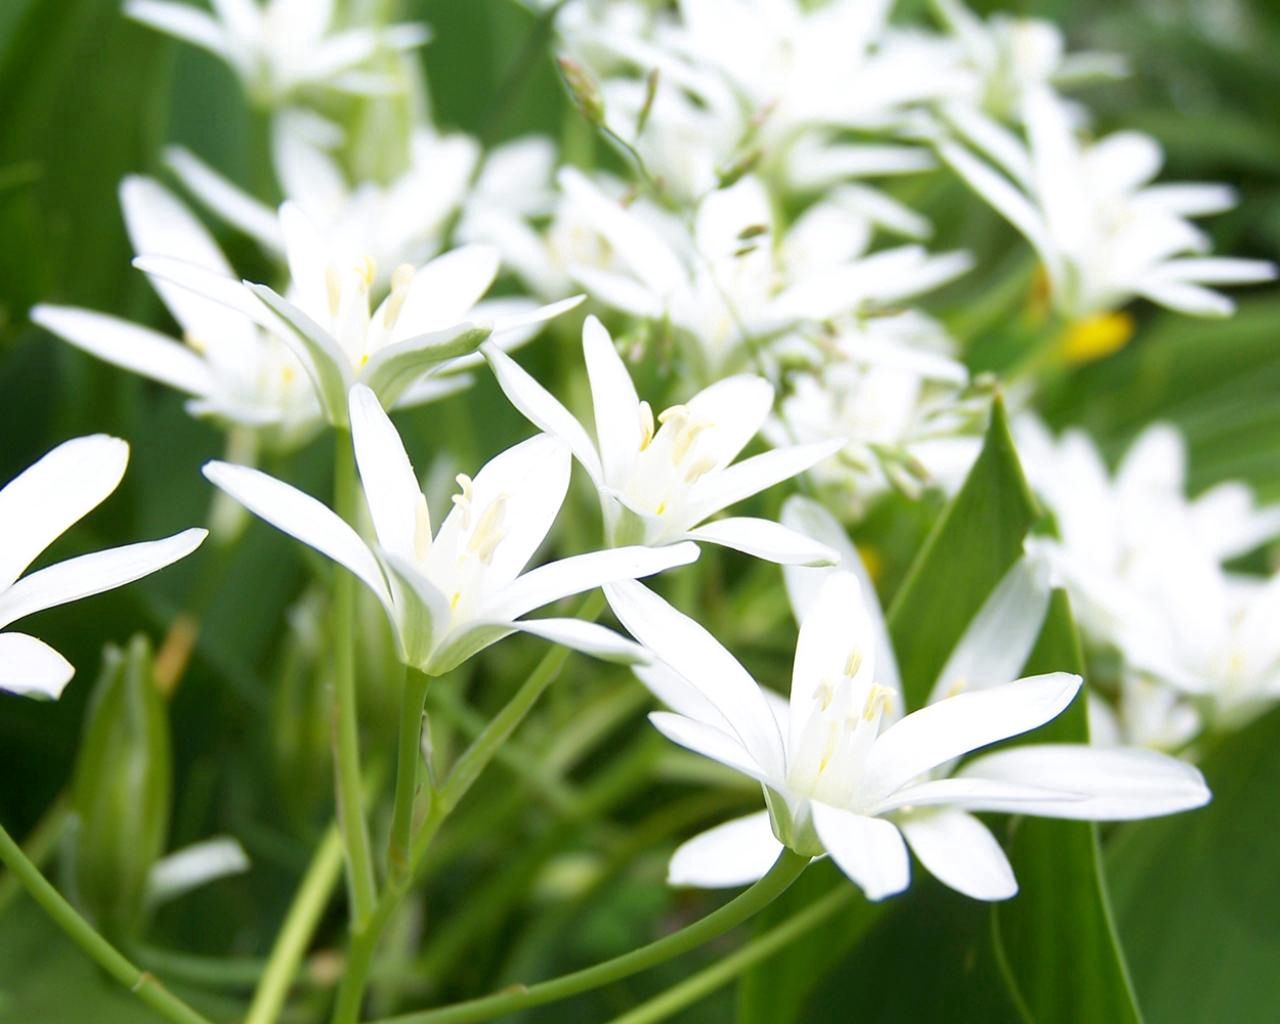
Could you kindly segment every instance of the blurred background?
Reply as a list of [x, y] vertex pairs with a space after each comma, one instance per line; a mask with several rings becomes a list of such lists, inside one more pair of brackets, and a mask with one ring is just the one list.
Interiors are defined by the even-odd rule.
[[[263, 129], [223, 64], [120, 17], [118, 0], [5, 0], [0, 6], [0, 482], [65, 438], [104, 430], [131, 442], [132, 464], [120, 490], [57, 546], [63, 555], [172, 532], [207, 518], [209, 495], [198, 466], [223, 452], [220, 433], [187, 417], [178, 396], [62, 345], [27, 321], [27, 308], [41, 300], [92, 307], [167, 329], [164, 312], [130, 259], [115, 190], [124, 174], [163, 172], [161, 147], [180, 142], [247, 187], [266, 189]], [[197, 650], [171, 706], [174, 760], [171, 847], [218, 832], [238, 836], [255, 865], [155, 919], [141, 954], [206, 993], [202, 1006], [233, 1017], [327, 819], [327, 726], [307, 674], [307, 649], [278, 642], [310, 575], [299, 546], [257, 524], [228, 557], [210, 547], [172, 570], [112, 595], [41, 615], [36, 628], [79, 669], [64, 697], [53, 705], [0, 697], [0, 819], [18, 838], [35, 829], [68, 784], [102, 647], [143, 631], [158, 643], [176, 612], [198, 602], [204, 619]], [[600, 668], [593, 685], [555, 692], [536, 729], [550, 731], [589, 715], [613, 722], [630, 758], [659, 765], [658, 785], [633, 786], [610, 749], [567, 747], [562, 767], [577, 801], [568, 812], [512, 797], [512, 771], [496, 767], [469, 801], [487, 812], [460, 815], [432, 869], [429, 927], [438, 927], [429, 963], [414, 962], [416, 920], [406, 921], [374, 999], [451, 1000], [519, 978], [545, 977], [617, 953], [705, 911], [711, 898], [659, 885], [671, 846], [703, 821], [754, 808], [753, 792], [662, 781], [659, 745], [637, 737], [645, 702], [617, 670]], [[1280, 821], [1280, 715], [1271, 712], [1204, 762], [1216, 802], [1194, 817], [1124, 827], [1105, 837], [1113, 904], [1141, 1005], [1152, 1022], [1272, 1020], [1280, 1003]], [[1280, 259], [1280, 6], [1269, 0], [1047, 0], [1041, 3], [973, 4], [1056, 19], [1073, 45], [1128, 55], [1132, 77], [1084, 92], [1102, 128], [1133, 127], [1156, 135], [1168, 153], [1163, 178], [1230, 182], [1241, 191], [1237, 210], [1206, 222], [1218, 253]], [[1141, 306], [1136, 337], [1116, 355], [1067, 372], [1047, 386], [1040, 405], [1051, 424], [1085, 426], [1112, 458], [1151, 420], [1174, 421], [1188, 436], [1192, 492], [1224, 479], [1245, 479], [1263, 500], [1280, 501], [1280, 290], [1244, 290], [1234, 319], [1203, 323]], [[886, 913], [871, 918], [856, 901], [773, 962], [678, 1017], [690, 1021], [1015, 1020], [989, 947], [990, 911], [921, 879]], [[435, 120], [492, 142], [533, 130], [560, 137], [582, 131], [553, 66], [551, 34], [528, 9], [508, 0], [402, 2], [403, 15], [428, 20], [436, 35], [424, 54]], [[28, 902], [0, 884], [0, 1021], [54, 1023], [144, 1021], [147, 1012], [102, 979]], [[411, 451], [426, 452], [443, 435], [463, 463], [497, 451], [528, 430], [485, 378], [472, 393], [398, 417]], [[962, 187], [940, 175], [900, 192], [939, 225], [938, 247], [966, 247], [1013, 279], [1033, 272], [1026, 246], [979, 202], [950, 202]], [[734, 948], [726, 943], [528, 1019], [604, 1020]], [[867, 529], [882, 539], [881, 587], [891, 595], [938, 507], [894, 498], [877, 509]], [[979, 297], [961, 280], [935, 304], [980, 360], [1011, 324], [971, 314]], [[729, 626], [750, 666], [785, 679], [792, 638], [742, 620]], [[534, 644], [514, 640], [476, 668], [467, 697], [479, 711], [497, 703], [483, 676], [517, 672], [538, 654]], [[324, 489], [331, 441], [323, 437], [274, 468], [316, 493]], [[769, 920], [830, 896], [836, 875], [826, 865], [810, 871]], [[572, 326], [536, 344], [528, 359], [547, 368], [576, 345]], [[247, 277], [264, 261], [249, 241], [223, 230], [218, 240]], [[741, 583], [762, 588], [758, 625], [778, 625], [787, 614], [757, 574]], [[306, 981], [322, 1007], [333, 963], [314, 957]], [[340, 949], [344, 921], [336, 907], [317, 948]], [[396, 703], [366, 694], [376, 733]], [[434, 708], [465, 732], [466, 710], [457, 706]], [[924, 5], [901, 2], [899, 16], [917, 17]], [[917, 983], [918, 964], [930, 964], [929, 986]]]

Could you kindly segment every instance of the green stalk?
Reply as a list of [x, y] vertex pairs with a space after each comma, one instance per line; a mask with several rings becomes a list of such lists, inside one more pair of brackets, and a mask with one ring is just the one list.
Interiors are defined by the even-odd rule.
[[[71, 810], [68, 796], [65, 789], [54, 801], [28, 836], [25, 845], [25, 854], [37, 868], [41, 868], [55, 850], [71, 819]], [[0, 879], [0, 915], [21, 889], [21, 884], [16, 874], [11, 873]]]
[[422, 757], [421, 742], [424, 705], [430, 677], [414, 668], [409, 668], [402, 688], [402, 706], [400, 715], [396, 782], [393, 815], [388, 852], [388, 862], [391, 885], [396, 885], [407, 876], [410, 870], [409, 858], [414, 806]]
[[328, 903], [342, 867], [344, 851], [342, 834], [334, 824], [326, 832], [301, 883], [274, 943], [264, 971], [258, 981], [251, 1004], [243, 1024], [272, 1024], [277, 1021], [320, 918]]
[[165, 988], [156, 977], [134, 965], [103, 937], [71, 906], [45, 878], [4, 828], [0, 825], [0, 857], [49, 917], [92, 959], [143, 1002], [173, 1024], [212, 1024], [209, 1020]]
[[666, 1019], [728, 983], [753, 966], [771, 956], [825, 921], [848, 904], [857, 891], [851, 886], [845, 886], [842, 891], [827, 899], [819, 900], [723, 959], [610, 1022], [610, 1024], [649, 1024]]
[[758, 913], [791, 885], [809, 864], [809, 859], [790, 850], [785, 850], [768, 874], [728, 903], [688, 927], [642, 947], [591, 967], [521, 989], [511, 990], [445, 1007], [385, 1019], [374, 1024], [475, 1024], [544, 1004], [561, 1000], [595, 989], [668, 961], [717, 937]]
[[[339, 819], [345, 846], [349, 890], [352, 908], [351, 930], [356, 933], [364, 927], [373, 911], [377, 896], [369, 837], [363, 806], [358, 727], [358, 706], [355, 677], [355, 579], [344, 567], [334, 566], [332, 618], [335, 704], [334, 741], [335, 784]], [[349, 431], [335, 431], [335, 511], [345, 522], [354, 523], [357, 485], [352, 447]]]

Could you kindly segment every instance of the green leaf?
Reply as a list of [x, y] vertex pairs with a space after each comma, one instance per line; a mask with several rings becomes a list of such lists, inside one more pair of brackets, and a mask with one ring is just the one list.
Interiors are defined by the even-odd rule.
[[[1136, 1022], [1141, 1019], [1113, 923], [1101, 869], [1096, 827], [1092, 823], [1030, 818], [1011, 820], [1007, 848], [1021, 891], [1014, 899], [992, 907], [993, 940], [1008, 981], [1027, 1018], [1041, 1024], [1085, 1021]], [[1028, 674], [1056, 671], [1083, 672], [1083, 661], [1075, 626], [1065, 592], [1057, 591], [1053, 596], [1042, 632], [1024, 670]], [[1029, 742], [1088, 742], [1086, 704], [1082, 695], [1057, 719], [1027, 737]]]
[[1022, 474], [1001, 399], [993, 403], [990, 423], [981, 452], [959, 493], [939, 519], [890, 607], [887, 619], [902, 676], [907, 709], [923, 705], [948, 655], [984, 599], [1021, 553], [1023, 537], [1038, 515], [1038, 509]]
[[1280, 715], [1280, 708], [1223, 740], [1200, 764], [1213, 792], [1213, 802], [1195, 813], [1125, 825], [1106, 853], [1119, 930], [1130, 953], [1135, 986], [1152, 1021], [1175, 1024], [1209, 1021], [1257, 1021], [1274, 1019], [1280, 999], [1280, 889], [1280, 834], [1274, 823], [1275, 795], [1280, 788]]

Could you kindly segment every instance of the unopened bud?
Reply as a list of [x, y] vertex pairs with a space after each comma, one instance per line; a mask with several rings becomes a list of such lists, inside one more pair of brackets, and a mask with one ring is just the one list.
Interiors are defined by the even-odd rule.
[[718, 188], [728, 188], [752, 171], [761, 158], [762, 154], [760, 148], [753, 146], [743, 152], [728, 166], [718, 171]]
[[655, 67], [649, 73], [646, 79], [646, 89], [644, 99], [636, 120], [635, 133], [637, 137], [643, 133], [653, 108], [660, 80], [660, 70]]
[[575, 105], [585, 120], [596, 126], [604, 125], [605, 107], [603, 97], [595, 80], [580, 63], [566, 56], [560, 56], [558, 62], [563, 78]]

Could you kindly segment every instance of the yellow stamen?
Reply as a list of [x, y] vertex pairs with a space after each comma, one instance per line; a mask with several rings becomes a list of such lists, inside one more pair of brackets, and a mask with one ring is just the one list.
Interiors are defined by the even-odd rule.
[[1135, 333], [1135, 323], [1133, 317], [1126, 312], [1103, 312], [1084, 317], [1069, 325], [1060, 338], [1060, 352], [1067, 362], [1078, 365], [1098, 360], [1114, 353], [1126, 345]]
[[641, 401], [639, 407], [641, 426], [641, 435], [640, 450], [644, 451], [653, 440], [655, 429], [654, 418], [651, 406], [647, 401]]
[[845, 676], [851, 678], [856, 675], [863, 662], [863, 655], [860, 649], [854, 648], [849, 654], [845, 665], [844, 672]]
[[829, 681], [823, 680], [814, 691], [814, 698], [817, 702], [821, 711], [825, 711], [829, 709], [834, 699], [834, 691]]
[[866, 545], [858, 544], [856, 550], [868, 574], [874, 581], [879, 582], [883, 574], [884, 568], [884, 562], [877, 549]]
[[188, 331], [183, 333], [183, 342], [196, 353], [203, 354], [207, 351], [207, 345], [205, 341]]
[[391, 292], [383, 308], [383, 322], [386, 329], [391, 330], [394, 326], [402, 310], [408, 294], [408, 289], [415, 275], [415, 271], [412, 265], [406, 263], [398, 266], [392, 276], [391, 281]]
[[375, 260], [370, 256], [366, 255], [356, 269], [363, 281], [366, 287], [371, 288], [377, 275], [377, 265]]
[[460, 591], [455, 591], [451, 597], [449, 602], [451, 610], [456, 610], [460, 602], [462, 596]]
[[451, 500], [454, 506], [460, 510], [463, 530], [469, 528], [471, 505], [473, 497], [473, 484], [471, 478], [463, 472], [454, 477], [461, 490], [460, 494], [454, 495]]
[[692, 484], [715, 467], [715, 460], [708, 456], [705, 456], [692, 463], [685, 474], [685, 483]]
[[962, 677], [952, 682], [945, 691], [943, 699], [945, 699], [956, 696], [964, 692], [968, 689], [968, 685], [967, 680]]
[[505, 511], [507, 499], [506, 495], [499, 495], [483, 512], [468, 542], [468, 550], [476, 554], [483, 563], [490, 564], [497, 547], [506, 536], [504, 527]]
[[425, 561], [430, 549], [431, 539], [431, 527], [429, 510], [424, 496], [420, 495], [415, 511], [414, 554], [416, 559], [420, 562]]
[[325, 285], [330, 316], [337, 317], [340, 308], [342, 288], [340, 276], [335, 268], [331, 265], [325, 269]]
[[863, 719], [868, 722], [873, 721], [877, 715], [889, 710], [892, 704], [894, 694], [892, 690], [874, 683], [868, 693], [863, 712]]

